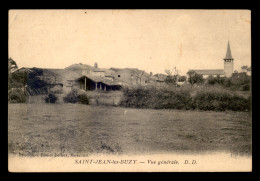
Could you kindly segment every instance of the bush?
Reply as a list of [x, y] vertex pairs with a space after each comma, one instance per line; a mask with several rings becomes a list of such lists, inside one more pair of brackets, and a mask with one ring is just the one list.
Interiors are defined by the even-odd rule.
[[77, 98], [79, 103], [84, 104], [89, 104], [89, 100], [87, 96], [84, 94], [80, 94], [82, 95], [78, 95]]
[[89, 100], [88, 97], [84, 94], [78, 94], [78, 91], [75, 89], [74, 89], [63, 98], [64, 102], [69, 103], [78, 103], [85, 104], [89, 104]]
[[58, 98], [52, 93], [48, 94], [49, 95], [45, 98], [45, 102], [48, 103], [55, 103], [56, 102]]
[[188, 82], [192, 85], [196, 84], [200, 84], [204, 83], [204, 81], [203, 76], [197, 73], [193, 70], [189, 70], [187, 74], [188, 74]]
[[229, 110], [238, 111], [246, 111], [250, 110], [250, 100], [240, 96], [234, 95], [231, 100], [228, 107]]
[[187, 79], [187, 77], [185, 76], [180, 76], [178, 80], [180, 82], [185, 82]]
[[212, 85], [217, 84], [224, 85], [224, 84], [226, 80], [226, 78], [224, 77], [216, 76], [218, 77], [209, 76], [207, 80], [207, 84]]
[[232, 89], [230, 90], [248, 91], [250, 90], [251, 82], [251, 77], [242, 72], [243, 73], [233, 73], [231, 77], [230, 78], [217, 76], [218, 77], [214, 77], [212, 76], [208, 77], [207, 82], [208, 85], [214, 85], [218, 84], [223, 86], [224, 87]]
[[232, 85], [231, 79], [230, 78], [226, 78], [224, 82], [224, 87], [231, 87]]
[[191, 109], [192, 107], [192, 99], [190, 95], [189, 91], [181, 89], [158, 88], [155, 87], [136, 87], [138, 88], [124, 89], [123, 90], [123, 98], [120, 104], [121, 105], [125, 107], [140, 108], [145, 108], [164, 109]]
[[24, 93], [23, 91], [18, 89], [19, 90], [14, 90], [13, 92], [11, 91], [8, 92], [8, 101], [11, 103], [26, 103], [27, 101], [27, 97]]
[[233, 73], [231, 77], [226, 80], [224, 84], [226, 87], [230, 87], [232, 91], [233, 90], [248, 91], [250, 90], [251, 82], [251, 76], [249, 76], [244, 72], [240, 72], [242, 73]]
[[194, 98], [194, 105], [197, 109], [202, 110], [222, 111], [228, 110], [239, 111], [245, 111], [250, 110], [250, 100], [240, 96], [231, 94], [226, 91], [222, 90], [206, 90], [198, 92]]
[[77, 103], [78, 102], [77, 98], [78, 94], [78, 92], [75, 88], [75, 90], [73, 90], [64, 97], [63, 100], [65, 103]]
[[242, 86], [242, 91], [249, 91], [250, 89], [250, 84], [248, 83]]
[[230, 110], [237, 111], [246, 111], [251, 110], [251, 100], [238, 95], [234, 95], [234, 92], [229, 91], [225, 90], [220, 86], [206, 86], [195, 91], [197, 92], [193, 98], [191, 96], [191, 89], [162, 87], [163, 88], [149, 87], [145, 87], [127, 88], [123, 89], [123, 98], [120, 104], [121, 106], [133, 108], [140, 108], [163, 109], [182, 109], [186, 110], [191, 109], [205, 110], [220, 111]]

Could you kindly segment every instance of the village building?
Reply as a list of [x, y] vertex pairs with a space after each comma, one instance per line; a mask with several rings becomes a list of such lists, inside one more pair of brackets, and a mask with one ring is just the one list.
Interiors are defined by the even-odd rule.
[[203, 76], [203, 78], [206, 78], [210, 76], [217, 77], [217, 76], [224, 77], [225, 75], [225, 73], [223, 69], [203, 69], [205, 70], [201, 69], [203, 70], [194, 70], [196, 73]]
[[83, 90], [88, 91], [100, 90], [105, 91], [118, 90], [122, 88], [120, 82], [116, 81], [114, 77], [113, 72], [109, 71], [110, 70], [98, 68], [98, 64], [96, 63], [95, 62], [94, 67], [92, 70], [85, 71], [87, 70], [82, 70], [82, 76], [76, 79], [75, 82], [77, 83], [77, 87]]
[[228, 41], [226, 56], [223, 60], [224, 60], [224, 69], [208, 69], [196, 70], [192, 70], [194, 71], [198, 74], [202, 75], [204, 79], [210, 76], [217, 77], [215, 76], [226, 77], [231, 77], [234, 70], [233, 71], [234, 63], [234, 58], [232, 57], [231, 50], [229, 42]]
[[158, 86], [160, 86], [164, 84], [165, 82], [165, 78], [166, 80], [167, 75], [161, 74], [154, 74], [156, 75], [151, 75], [151, 78], [149, 83], [154, 84]]
[[89, 91], [98, 90], [107, 91], [116, 90], [120, 90], [122, 87], [118, 82], [109, 80], [102, 77], [88, 75], [84, 75], [79, 78], [75, 80], [78, 84], [78, 87], [86, 91], [91, 90]]

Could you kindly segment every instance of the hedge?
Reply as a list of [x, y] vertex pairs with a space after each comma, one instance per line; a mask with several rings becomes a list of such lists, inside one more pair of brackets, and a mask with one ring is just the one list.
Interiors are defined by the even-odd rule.
[[202, 89], [198, 90], [194, 97], [191, 97], [191, 92], [189, 89], [175, 88], [170, 89], [168, 88], [143, 87], [137, 87], [135, 88], [129, 88], [123, 89], [123, 98], [120, 105], [124, 107], [137, 108], [165, 109], [181, 109], [186, 110], [191, 109], [204, 110], [223, 111], [227, 110], [240, 111], [246, 111], [251, 110], [251, 99], [236, 95], [227, 91], [219, 89], [216, 90], [212, 89]]
[[192, 107], [192, 99], [189, 92], [190, 91], [180, 90], [179, 91], [167, 89], [148, 88], [142, 87], [136, 87], [138, 88], [127, 89], [129, 88], [123, 89], [123, 98], [120, 104], [120, 105], [125, 107], [140, 108], [165, 109], [191, 109]]
[[235, 95], [230, 94], [225, 92], [211, 91], [201, 91], [203, 92], [198, 92], [194, 98], [193, 102], [194, 102], [195, 107], [200, 110], [204, 110], [223, 111], [227, 110], [240, 111], [245, 111], [250, 110], [250, 102], [251, 102], [249, 98], [248, 99], [241, 96]]

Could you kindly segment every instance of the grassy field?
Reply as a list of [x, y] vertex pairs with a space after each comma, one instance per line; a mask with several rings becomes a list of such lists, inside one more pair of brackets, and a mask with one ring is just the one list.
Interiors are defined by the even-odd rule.
[[49, 104], [41, 103], [39, 104], [32, 103], [28, 104], [8, 104], [8, 139], [9, 153], [28, 156], [52, 153], [61, 154], [72, 153], [84, 156], [85, 155], [99, 153], [114, 154], [143, 153], [198, 153], [214, 151], [225, 151], [242, 155], [251, 155], [251, 132], [252, 126], [251, 113], [247, 112], [235, 112], [229, 111], [225, 112], [169, 110], [133, 109], [119, 107], [86, 105], [76, 104]]

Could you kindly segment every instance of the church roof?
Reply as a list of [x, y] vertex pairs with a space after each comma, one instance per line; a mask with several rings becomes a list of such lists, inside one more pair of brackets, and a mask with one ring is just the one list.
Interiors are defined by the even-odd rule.
[[233, 59], [231, 53], [230, 45], [228, 41], [228, 44], [227, 48], [226, 57], [223, 59]]
[[192, 70], [194, 71], [198, 74], [203, 75], [224, 75], [224, 70], [222, 69], [206, 69], [202, 70]]

